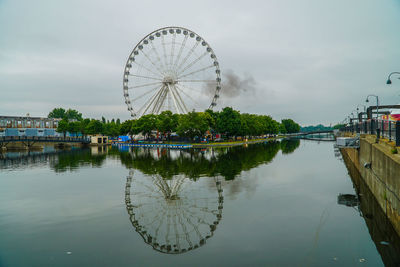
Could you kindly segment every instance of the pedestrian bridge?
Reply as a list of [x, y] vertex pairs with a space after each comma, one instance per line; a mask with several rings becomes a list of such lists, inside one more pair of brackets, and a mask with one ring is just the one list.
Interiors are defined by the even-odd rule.
[[4, 137], [0, 137], [0, 147], [6, 147], [8, 144], [13, 143], [19, 142], [28, 147], [30, 147], [37, 143], [60, 143], [58, 144], [67, 143], [74, 143], [89, 144], [91, 141], [89, 137], [66, 137], [44, 136], [2, 136]]

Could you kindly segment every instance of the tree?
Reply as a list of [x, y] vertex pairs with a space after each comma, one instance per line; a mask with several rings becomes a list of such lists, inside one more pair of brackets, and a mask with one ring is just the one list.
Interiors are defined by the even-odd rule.
[[157, 117], [156, 126], [159, 131], [168, 136], [168, 141], [170, 138], [171, 131], [172, 132], [176, 131], [178, 124], [178, 118], [177, 114], [172, 114], [172, 112], [170, 111], [162, 111]]
[[72, 121], [74, 122], [69, 122], [68, 125], [68, 132], [76, 134], [76, 133], [80, 132], [80, 128], [81, 128], [80, 126], [81, 122], [77, 121]]
[[130, 135], [132, 132], [131, 131], [133, 120], [127, 120], [123, 122], [120, 127], [120, 131], [119, 134], [122, 135]]
[[82, 135], [86, 136], [87, 132], [86, 129], [89, 123], [90, 123], [90, 119], [86, 118], [87, 119], [83, 119], [81, 122], [80, 120], [79, 129], [80, 127], [79, 131], [80, 131]]
[[77, 110], [69, 109], [65, 112], [65, 118], [67, 118], [69, 120], [76, 120], [81, 121], [82, 119], [82, 113], [79, 113]]
[[62, 132], [64, 136], [65, 139], [66, 135], [66, 131], [67, 132], [69, 128], [69, 124], [67, 120], [64, 119], [58, 122], [58, 126], [56, 130], [56, 131], [60, 133]]
[[149, 115], [145, 115], [140, 118], [133, 124], [132, 131], [134, 134], [143, 133], [148, 138], [151, 133], [151, 132], [157, 128], [156, 124], [157, 120], [157, 116], [153, 114], [147, 114]]
[[282, 122], [288, 134], [289, 133], [296, 133], [300, 132], [300, 125], [295, 122], [291, 119], [283, 119]]
[[71, 120], [76, 120], [81, 121], [82, 119], [82, 113], [79, 113], [77, 110], [69, 109], [67, 111], [63, 108], [55, 108], [48, 114], [48, 118], [57, 118]]
[[188, 137], [192, 139], [197, 136], [198, 137], [202, 137], [209, 128], [209, 126], [208, 122], [210, 118], [210, 117], [209, 113], [203, 112], [197, 112], [193, 111], [186, 114], [184, 114], [180, 116], [178, 125], [177, 129], [177, 133], [181, 136], [186, 137]]
[[62, 119], [66, 118], [65, 113], [66, 113], [65, 109], [61, 108], [55, 108], [48, 114], [48, 118], [57, 118]]
[[217, 117], [216, 130], [219, 132], [224, 133], [228, 136], [232, 136], [237, 135], [240, 133], [241, 122], [240, 117], [240, 113], [230, 107], [225, 107], [219, 114], [218, 119]]
[[280, 123], [279, 128], [279, 133], [283, 134], [287, 133], [285, 126], [283, 123]]
[[96, 134], [103, 133], [103, 124], [98, 120], [96, 120], [92, 119], [87, 125], [85, 129], [85, 132], [88, 134]]

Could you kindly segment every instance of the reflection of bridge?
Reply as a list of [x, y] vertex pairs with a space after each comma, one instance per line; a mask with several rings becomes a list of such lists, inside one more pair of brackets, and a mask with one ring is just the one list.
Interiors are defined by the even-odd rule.
[[32, 147], [34, 144], [39, 143], [75, 143], [88, 144], [90, 143], [90, 139], [85, 137], [64, 137], [42, 136], [3, 136], [5, 137], [0, 137], [0, 147], [6, 147], [8, 144], [13, 143], [17, 143], [17, 142], [21, 143], [25, 146], [28, 147]]
[[310, 135], [325, 134], [333, 134], [333, 130], [320, 130], [318, 131], [303, 132], [295, 133], [285, 134], [283, 135], [289, 137], [304, 136]]

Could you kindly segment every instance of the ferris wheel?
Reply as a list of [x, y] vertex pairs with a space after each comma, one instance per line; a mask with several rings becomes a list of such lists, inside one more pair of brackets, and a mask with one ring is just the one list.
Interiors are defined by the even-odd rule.
[[166, 27], [154, 31], [144, 37], [134, 48], [130, 54], [125, 66], [123, 78], [123, 91], [125, 102], [132, 117], [140, 117], [147, 114], [157, 114], [168, 109], [174, 113], [183, 114], [193, 110], [203, 110], [207, 108], [213, 108], [216, 104], [221, 88], [220, 70], [216, 55], [210, 45], [201, 37], [193, 31], [180, 27]]
[[222, 217], [223, 200], [221, 183], [218, 178], [204, 178], [194, 181], [181, 175], [179, 175], [171, 179], [167, 180], [158, 175], [149, 176], [141, 175], [134, 176], [133, 170], [131, 170], [127, 179], [125, 190], [125, 201], [130, 220], [133, 226], [143, 239], [145, 243], [149, 244], [153, 249], [163, 253], [172, 254], [180, 254], [198, 248], [206, 243], [206, 240], [213, 236], [214, 232]]

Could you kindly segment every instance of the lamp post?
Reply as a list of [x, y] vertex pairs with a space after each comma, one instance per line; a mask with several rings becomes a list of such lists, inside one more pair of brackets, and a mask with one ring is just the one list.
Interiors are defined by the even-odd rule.
[[[400, 75], [400, 72], [393, 72], [389, 74], [386, 84], [391, 85], [389, 84], [393, 84], [392, 83], [391, 79], [390, 79], [393, 74], [397, 74]], [[399, 78], [400, 80], [400, 77]]]
[[376, 99], [377, 105], [376, 103], [377, 110], [376, 115], [378, 120], [379, 112], [379, 97], [376, 95], [371, 94], [367, 96], [366, 101], [368, 104], [369, 100], [368, 98], [371, 96], [376, 98]]
[[360, 123], [361, 121], [362, 123], [362, 115], [360, 115], [359, 108], [361, 106], [365, 107], [364, 108], [364, 114], [366, 111], [366, 106], [361, 104], [358, 104], [356, 109], [357, 111], [357, 115]]
[[366, 105], [358, 104], [357, 107], [357, 113], [359, 111], [359, 107], [362, 106], [364, 107], [364, 112], [366, 112]]

